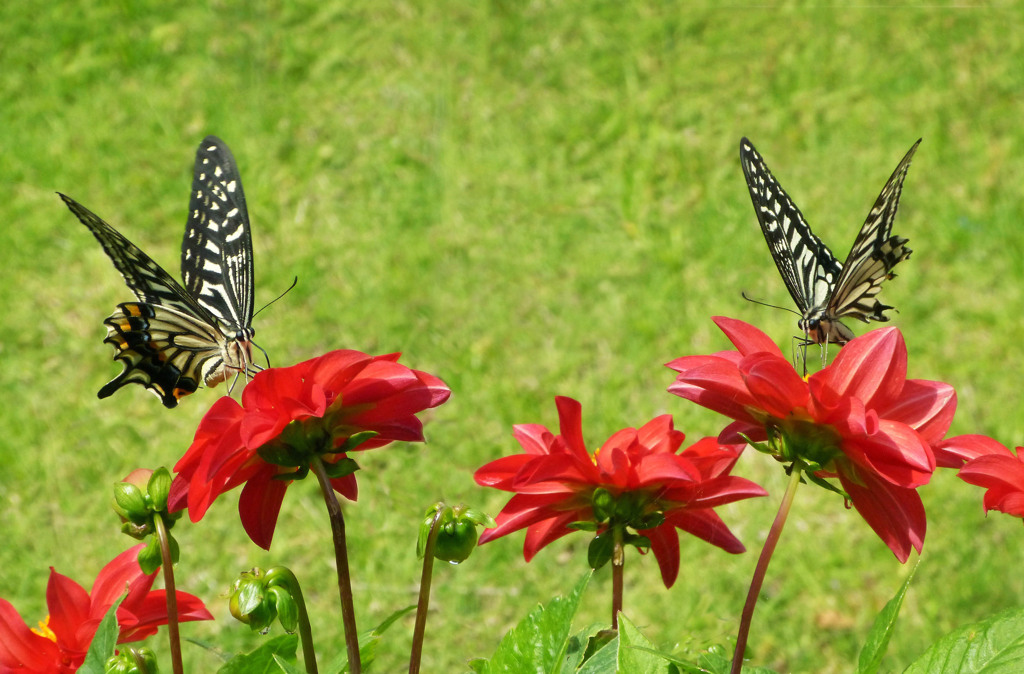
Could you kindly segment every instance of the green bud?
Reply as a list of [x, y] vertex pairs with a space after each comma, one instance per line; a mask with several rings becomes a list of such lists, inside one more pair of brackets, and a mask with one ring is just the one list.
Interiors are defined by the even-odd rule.
[[160, 568], [162, 561], [162, 557], [159, 545], [155, 537], [149, 541], [147, 546], [140, 551], [138, 555], [138, 562], [140, 567], [144, 574], [148, 575]]
[[611, 493], [603, 488], [596, 488], [592, 495], [592, 508], [596, 522], [606, 522], [611, 518], [615, 511], [615, 499]]
[[291, 593], [284, 587], [277, 585], [269, 588], [268, 593], [268, 599], [272, 599], [276, 610], [278, 619], [285, 631], [291, 634], [295, 632], [298, 626], [298, 620], [299, 614], [297, 605]]
[[444, 524], [438, 533], [435, 545], [434, 554], [435, 558], [454, 564], [459, 564], [470, 556], [478, 540], [478, 532], [474, 523], [466, 520], [458, 519]]
[[122, 518], [136, 523], [148, 521], [150, 513], [143, 491], [136, 485], [125, 482], [119, 482], [114, 484], [114, 509]]
[[605, 531], [596, 535], [588, 547], [588, 563], [592, 569], [597, 570], [601, 568], [611, 560], [612, 554], [614, 547], [614, 541], [610, 531]]
[[147, 493], [149, 497], [152, 509], [157, 512], [161, 513], [167, 510], [167, 503], [172, 480], [170, 473], [165, 467], [161, 467], [154, 472], [150, 478], [147, 487]]

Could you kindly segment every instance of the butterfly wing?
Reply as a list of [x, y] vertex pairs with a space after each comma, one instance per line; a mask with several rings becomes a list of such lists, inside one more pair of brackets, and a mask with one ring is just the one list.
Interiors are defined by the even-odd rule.
[[901, 195], [903, 184], [914, 154], [921, 141], [920, 138], [906, 154], [889, 179], [876, 200], [850, 251], [825, 313], [827, 319], [834, 320], [843, 317], [853, 317], [865, 322], [869, 320], [884, 321], [890, 320], [883, 312], [893, 307], [881, 303], [876, 297], [880, 290], [882, 282], [894, 276], [892, 270], [896, 264], [909, 257], [912, 251], [905, 246], [908, 239], [890, 235]]
[[184, 290], [180, 284], [146, 254], [111, 226], [75, 200], [63, 194], [58, 193], [67, 206], [93, 234], [140, 302], [171, 307], [183, 313], [193, 314], [210, 323], [214, 323], [213, 316]]
[[94, 235], [140, 302], [121, 304], [104, 322], [108, 332], [105, 342], [113, 344], [116, 350], [114, 359], [122, 361], [125, 370], [100, 390], [99, 397], [105, 398], [127, 383], [139, 383], [152, 390], [168, 408], [174, 407], [182, 396], [195, 391], [202, 382], [211, 386], [224, 379], [223, 370], [229, 337], [219, 326], [217, 319], [195, 300], [161, 267], [146, 254], [107, 223], [70, 197], [60, 194], [66, 205]]
[[805, 321], [825, 309], [843, 267], [823, 242], [813, 233], [799, 210], [771, 173], [761, 156], [746, 137], [740, 142], [740, 157], [748, 188], [762, 231], [780, 274]]
[[250, 228], [242, 182], [233, 155], [225, 143], [215, 136], [207, 136], [199, 146], [196, 155], [188, 219], [182, 246], [181, 266], [184, 283], [190, 295], [241, 337], [252, 338], [251, 324], [254, 302], [253, 279], [253, 257]]

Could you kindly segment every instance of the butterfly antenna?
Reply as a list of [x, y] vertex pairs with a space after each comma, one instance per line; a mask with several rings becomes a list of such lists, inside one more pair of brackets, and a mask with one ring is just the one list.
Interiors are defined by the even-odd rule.
[[741, 291], [741, 296], [746, 300], [755, 304], [771, 308], [787, 311], [796, 315], [802, 317], [802, 314], [790, 308], [764, 302], [753, 298], [746, 295], [745, 291]]
[[297, 283], [297, 275], [293, 280], [292, 284], [276, 298], [266, 304], [258, 310], [257, 310], [253, 316], [253, 319], [257, 315], [262, 311], [282, 298], [289, 292], [296, 287]]
[[[267, 364], [266, 368], [265, 368], [254, 363], [251, 365], [259, 371], [272, 367], [271, 366], [268, 353], [261, 347], [254, 343], [253, 344], [264, 356]], [[294, 288], [294, 282], [293, 285]]]

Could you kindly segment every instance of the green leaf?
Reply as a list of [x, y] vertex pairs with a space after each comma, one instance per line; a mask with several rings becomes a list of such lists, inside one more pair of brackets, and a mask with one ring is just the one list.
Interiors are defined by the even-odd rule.
[[607, 623], [595, 623], [577, 632], [568, 639], [565, 662], [565, 671], [575, 671], [582, 663], [587, 655], [587, 651], [593, 639], [599, 634], [606, 631], [610, 631]]
[[218, 670], [218, 674], [276, 674], [280, 672], [288, 672], [277, 662], [281, 660], [291, 663], [297, 663], [296, 655], [299, 638], [295, 635], [282, 635], [271, 639], [255, 650], [247, 654], [240, 654], [234, 657], [226, 663]]
[[615, 674], [617, 671], [617, 665], [619, 646], [619, 637], [616, 636], [589, 657], [577, 671], [577, 674]]
[[106, 661], [114, 654], [119, 631], [116, 615], [117, 610], [126, 595], [122, 595], [111, 607], [104, 616], [90, 644], [89, 650], [83, 663], [77, 671], [83, 674], [104, 674]]
[[592, 575], [589, 571], [579, 582], [568, 597], [557, 597], [532, 611], [504, 636], [486, 669], [477, 669], [478, 672], [536, 672], [544, 674], [562, 672], [572, 621], [578, 609], [581, 597]]
[[1014, 608], [980, 622], [963, 627], [945, 636], [937, 642], [906, 670], [904, 674], [923, 674], [940, 671], [949, 674], [981, 672], [988, 674], [1007, 674], [1020, 672], [1024, 661], [1024, 608]]
[[908, 576], [897, 592], [877, 616], [862, 648], [859, 656], [857, 674], [874, 674], [878, 671], [896, 624], [899, 613], [906, 594], [917, 568], [915, 563]]
[[625, 672], [669, 672], [669, 662], [663, 657], [652, 650], [654, 645], [644, 637], [632, 622], [620, 612], [618, 617], [619, 623], [619, 645], [617, 658], [618, 662], [618, 671]]

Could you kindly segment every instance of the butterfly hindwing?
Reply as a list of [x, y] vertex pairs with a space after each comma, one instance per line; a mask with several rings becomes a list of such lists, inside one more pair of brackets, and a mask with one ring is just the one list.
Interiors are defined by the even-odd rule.
[[251, 367], [251, 322], [253, 303], [252, 247], [241, 184], [230, 150], [217, 137], [207, 137], [197, 152], [192, 198], [182, 257], [184, 287], [133, 243], [74, 199], [60, 194], [67, 206], [96, 237], [139, 301], [120, 304], [104, 322], [108, 334], [104, 341], [115, 346], [115, 360], [121, 361], [124, 370], [98, 392], [103, 399], [128, 383], [138, 383], [153, 391], [169, 409], [202, 385], [213, 386], [227, 378], [229, 371], [248, 372]]
[[810, 342], [843, 344], [853, 337], [853, 332], [839, 321], [843, 316], [865, 321], [887, 321], [884, 311], [893, 308], [877, 300], [882, 282], [893, 277], [893, 267], [911, 254], [906, 245], [907, 239], [890, 235], [906, 174], [920, 139], [907, 153], [882, 190], [858, 235], [845, 262], [841, 265], [828, 248], [811, 231], [799, 210], [774, 178], [749, 140], [743, 137], [740, 146], [741, 160], [750, 194], [761, 228], [780, 273], [801, 314], [800, 326]]
[[237, 331], [250, 325], [253, 312], [253, 257], [249, 221], [242, 182], [231, 150], [215, 136], [208, 136], [200, 145], [196, 155], [188, 219], [182, 245], [181, 267], [184, 284], [190, 294], [219, 319]]

